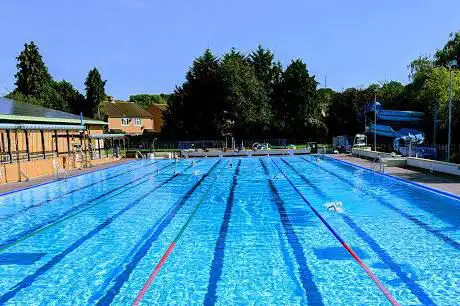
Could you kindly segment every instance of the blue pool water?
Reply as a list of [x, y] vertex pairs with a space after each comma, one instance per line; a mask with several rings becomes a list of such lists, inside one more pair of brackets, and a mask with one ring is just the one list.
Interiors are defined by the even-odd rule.
[[[314, 156], [179, 160], [177, 164], [173, 161], [138, 161], [6, 195], [0, 197], [0, 304], [15, 305], [131, 305], [165, 252], [199, 204], [198, 209], [142, 300], [143, 305], [159, 304], [254, 305], [386, 305], [390, 302], [295, 190], [290, 181], [373, 272], [401, 305], [460, 305], [460, 203], [456, 199], [326, 158], [317, 163]], [[326, 203], [341, 201], [345, 210], [341, 213], [328, 211]]]

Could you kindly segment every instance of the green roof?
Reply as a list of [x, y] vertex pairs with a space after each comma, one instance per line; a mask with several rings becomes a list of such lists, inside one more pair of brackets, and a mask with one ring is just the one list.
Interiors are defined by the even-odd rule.
[[[15, 121], [42, 122], [59, 123], [76, 124], [80, 124], [80, 116], [73, 114], [44, 107], [36, 105], [18, 102], [7, 98], [0, 97], [0, 120]], [[107, 122], [87, 118], [83, 118], [83, 123], [86, 124], [107, 125]]]

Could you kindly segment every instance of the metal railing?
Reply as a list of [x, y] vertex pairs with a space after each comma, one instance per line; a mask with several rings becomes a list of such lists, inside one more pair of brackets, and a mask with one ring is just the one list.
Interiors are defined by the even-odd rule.
[[146, 159], [146, 155], [145, 155], [141, 152], [140, 151], [136, 151], [135, 155], [136, 159]]
[[380, 156], [377, 156], [371, 163], [371, 169], [375, 171], [377, 171], [377, 167], [378, 167], [378, 171], [384, 173], [385, 171], [386, 164], [385, 164]]
[[53, 159], [53, 175], [54, 179], [67, 179], [69, 175], [69, 172], [65, 169], [59, 165], [56, 159]]

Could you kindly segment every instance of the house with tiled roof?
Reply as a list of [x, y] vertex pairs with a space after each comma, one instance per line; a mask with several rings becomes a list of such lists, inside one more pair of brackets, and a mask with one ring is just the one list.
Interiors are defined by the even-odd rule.
[[111, 97], [107, 107], [109, 130], [116, 133], [122, 132], [128, 135], [141, 135], [154, 132], [153, 115], [134, 102], [115, 100]]
[[167, 104], [153, 104], [147, 108], [147, 111], [152, 114], [153, 118], [153, 129], [156, 133], [160, 132], [163, 126], [164, 122], [164, 114], [167, 109]]

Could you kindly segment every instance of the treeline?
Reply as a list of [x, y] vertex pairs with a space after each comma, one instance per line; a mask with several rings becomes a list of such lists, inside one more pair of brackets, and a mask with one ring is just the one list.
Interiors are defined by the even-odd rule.
[[59, 110], [76, 114], [83, 113], [84, 116], [92, 118], [105, 119], [106, 116], [103, 110], [103, 103], [106, 99], [105, 88], [106, 81], [103, 80], [97, 68], [90, 69], [85, 82], [85, 96], [75, 89], [70, 82], [64, 80], [60, 81], [54, 80], [48, 71], [42, 57], [36, 44], [33, 41], [24, 45], [24, 48], [17, 58], [17, 73], [15, 74], [16, 82], [15, 81], [16, 88], [5, 97], [21, 102], [29, 103]]
[[[424, 56], [416, 59], [408, 65], [410, 82], [406, 85], [396, 81], [386, 81], [371, 85], [366, 88], [348, 88], [340, 93], [328, 88], [319, 88], [314, 76], [310, 75], [306, 65], [301, 59], [294, 60], [284, 69], [271, 51], [260, 47], [247, 55], [233, 49], [221, 57], [216, 57], [210, 50], [206, 50], [203, 55], [195, 59], [186, 75], [186, 82], [176, 88], [168, 102], [169, 107], [165, 117], [164, 136], [175, 139], [218, 138], [227, 135], [243, 138], [280, 137], [300, 140], [315, 139], [337, 135], [352, 135], [364, 131], [366, 123], [365, 107], [375, 99], [382, 103], [384, 108], [391, 109], [421, 111], [426, 113], [425, 130], [428, 140], [433, 142], [437, 130], [438, 142], [446, 142], [447, 133], [450, 74], [452, 68], [453, 106], [452, 117], [453, 130], [458, 130], [460, 114], [460, 75], [458, 71], [458, 65], [450, 66], [449, 62], [453, 59], [460, 61], [460, 33], [450, 34], [448, 42], [432, 56]], [[454, 133], [454, 140], [460, 141], [459, 133]]]
[[135, 94], [137, 95], [133, 95], [129, 96], [129, 101], [134, 102], [144, 108], [147, 109], [150, 105], [155, 104], [167, 104], [168, 100], [170, 96], [169, 94]]
[[[85, 94], [80, 93], [70, 82], [65, 80], [59, 81], [54, 80], [50, 74], [36, 44], [33, 41], [24, 45], [24, 48], [17, 57], [17, 68], [15, 88], [12, 92], [6, 95], [6, 97], [20, 102], [29, 103], [76, 114], [82, 113], [86, 117], [107, 120], [106, 105], [109, 101], [105, 89], [106, 81], [102, 79], [101, 75], [97, 68], [90, 69], [85, 82]], [[153, 104], [167, 104], [170, 95], [166, 94], [138, 94], [129, 96], [129, 100], [136, 103], [145, 108]]]
[[[436, 139], [437, 143], [447, 143], [447, 138], [450, 77], [452, 73], [452, 109], [453, 143], [460, 143], [459, 123], [460, 117], [460, 75], [458, 67], [460, 60], [460, 33], [451, 34], [446, 44], [436, 51], [433, 56], [421, 56], [408, 65], [410, 82], [406, 85], [396, 81], [386, 81], [363, 88], [350, 88], [337, 92], [329, 88], [319, 88], [315, 77], [309, 73], [307, 66], [301, 59], [292, 60], [285, 69], [276, 59], [273, 52], [260, 46], [254, 51], [245, 54], [234, 49], [219, 57], [208, 50], [194, 60], [185, 77], [185, 82], [176, 88], [172, 94], [139, 94], [130, 96], [130, 100], [146, 108], [152, 104], [168, 104], [162, 136], [171, 139], [220, 138], [226, 136], [249, 139], [268, 138], [285, 138], [301, 140], [316, 139], [346, 134], [353, 135], [363, 131], [366, 124], [365, 107], [376, 98], [387, 109], [422, 111], [426, 113], [425, 132], [430, 143]], [[107, 116], [104, 110], [107, 99], [105, 88], [106, 83], [96, 68], [90, 69], [85, 82], [85, 94], [79, 93], [68, 80], [57, 81], [52, 78], [35, 43], [26, 44], [17, 58], [16, 88], [7, 97], [17, 100], [77, 114], [81, 112], [87, 117], [105, 120]], [[458, 60], [454, 65], [451, 60]]]
[[204, 138], [213, 139], [229, 136], [256, 139], [262, 137], [295, 137], [304, 139], [328, 134], [317, 89], [318, 82], [310, 74], [305, 63], [301, 59], [293, 60], [285, 70], [271, 51], [260, 47], [247, 55], [233, 49], [218, 59], [210, 50], [206, 50], [203, 55], [195, 59], [186, 75], [185, 83], [177, 87], [169, 99], [163, 131], [164, 136], [173, 139], [189, 139]]
[[[367, 103], [373, 102], [374, 96], [387, 109], [420, 111], [426, 113], [424, 129], [428, 143], [447, 144], [448, 110], [450, 91], [450, 75], [452, 71], [452, 129], [453, 143], [460, 143], [459, 123], [460, 117], [460, 74], [459, 70], [460, 56], [460, 33], [451, 34], [446, 44], [435, 52], [433, 56], [422, 56], [412, 61], [408, 66], [410, 82], [406, 85], [393, 81], [389, 81], [373, 84], [366, 88], [350, 88], [340, 92], [334, 92], [324, 88], [322, 102], [328, 106], [328, 118], [327, 123], [331, 136], [344, 134], [353, 135], [364, 130], [365, 122], [364, 110]], [[456, 63], [450, 62], [456, 59]]]

